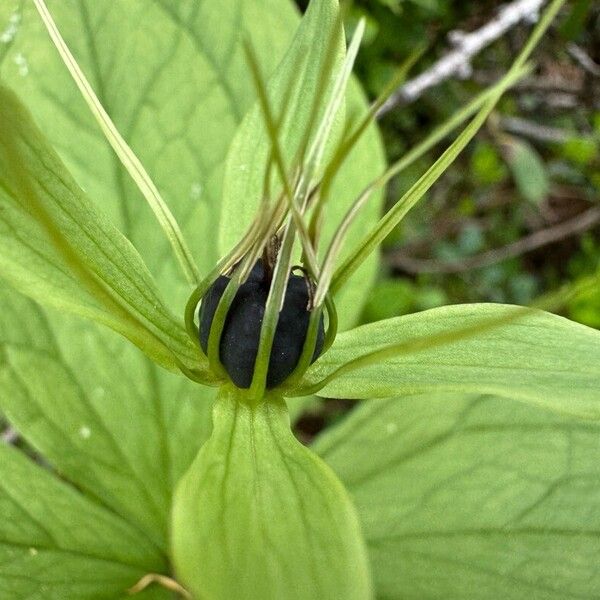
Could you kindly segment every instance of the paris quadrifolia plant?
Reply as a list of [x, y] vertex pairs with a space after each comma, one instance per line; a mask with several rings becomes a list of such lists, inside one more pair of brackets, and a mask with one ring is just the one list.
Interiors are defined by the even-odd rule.
[[[412, 67], [417, 54], [399, 67], [385, 94], [368, 107], [351, 73], [365, 27], [360, 21], [347, 41], [337, 0], [312, 0], [301, 20], [289, 1], [77, 0], [3, 0], [0, 9], [0, 330], [0, 414], [18, 442], [0, 445], [0, 598], [7, 599], [193, 598], [211, 600], [422, 598], [593, 598], [600, 592], [600, 333], [547, 312], [599, 283], [597, 276], [555, 292], [529, 307], [483, 304], [451, 306], [354, 327], [377, 269], [377, 249], [476, 135], [506, 90], [530, 72], [532, 51], [561, 10], [563, 0], [549, 2], [508, 72], [394, 164], [385, 167], [374, 117]], [[322, 432], [309, 447], [298, 442], [290, 427], [301, 410], [323, 398], [362, 400], [346, 419]], [[381, 192], [389, 181], [458, 130], [458, 134], [409, 190], [382, 215]]]

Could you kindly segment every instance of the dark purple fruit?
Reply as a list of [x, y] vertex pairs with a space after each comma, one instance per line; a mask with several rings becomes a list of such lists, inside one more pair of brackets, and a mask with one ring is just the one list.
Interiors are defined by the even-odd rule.
[[[220, 360], [234, 384], [241, 388], [250, 388], [259, 344], [260, 333], [270, 284], [265, 274], [262, 261], [258, 261], [244, 284], [240, 286], [228, 312], [220, 339]], [[280, 385], [294, 370], [300, 359], [307, 333], [310, 313], [307, 309], [309, 296], [306, 279], [302, 276], [291, 275], [289, 279], [282, 311], [280, 312], [270, 357], [266, 384], [268, 389]], [[200, 341], [202, 349], [207, 352], [210, 329], [220, 299], [229, 281], [228, 277], [220, 276], [213, 284], [202, 300], [200, 311]], [[315, 361], [322, 351], [324, 339], [324, 323], [321, 315], [318, 331], [316, 346], [311, 362]]]

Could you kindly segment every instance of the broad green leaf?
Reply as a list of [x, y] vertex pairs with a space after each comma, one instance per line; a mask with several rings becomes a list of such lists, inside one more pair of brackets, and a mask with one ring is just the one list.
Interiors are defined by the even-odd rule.
[[[221, 203], [223, 173], [227, 152], [239, 124], [256, 96], [242, 49], [243, 39], [251, 40], [265, 75], [270, 76], [286, 51], [299, 21], [296, 9], [289, 0], [227, 0], [219, 2], [122, 0], [108, 3], [85, 0], [67, 4], [56, 0], [47, 2], [57, 25], [115, 124], [146, 167], [181, 226], [202, 273], [208, 272], [219, 256], [215, 233], [221, 228], [237, 228], [237, 210], [222, 212]], [[22, 20], [7, 57], [0, 65], [0, 73], [22, 96], [79, 183], [134, 243], [175, 310], [182, 309], [190, 291], [169, 255], [170, 249], [146, 204], [106, 143], [48, 37], [31, 3], [24, 3]], [[372, 126], [356, 148], [336, 182], [324, 235], [327, 240], [346, 207], [362, 188], [384, 168], [383, 152], [377, 131]], [[349, 285], [339, 301], [341, 324], [347, 328], [357, 319], [378, 263], [375, 257]], [[375, 196], [352, 231], [349, 245], [373, 225], [379, 214], [381, 196]], [[356, 85], [352, 85], [347, 112], [350, 119], [366, 104]], [[18, 0], [7, 0], [0, 5], [0, 29], [22, 3]], [[27, 64], [27, 76], [17, 65]]]
[[350, 398], [360, 399], [439, 392], [489, 393], [551, 408], [561, 412], [592, 418], [600, 418], [600, 332], [558, 316], [538, 311], [520, 315], [511, 321], [488, 328], [460, 339], [448, 340], [432, 347], [422, 347], [429, 336], [443, 336], [496, 319], [501, 319], [524, 309], [505, 305], [476, 304], [444, 307], [366, 325], [339, 335], [331, 348], [307, 373], [307, 382], [314, 383], [330, 376], [346, 363], [391, 345], [400, 345], [396, 355], [359, 368], [342, 372], [318, 393], [325, 397]]
[[540, 204], [547, 196], [549, 192], [550, 183], [545, 164], [533, 146], [527, 142], [516, 138], [509, 138], [506, 144], [506, 159], [510, 168], [515, 182], [520, 193], [524, 199], [535, 204]]
[[[291, 2], [276, 0], [229, 0], [199, 3], [194, 0], [120, 1], [107, 3], [85, 0], [69, 3], [53, 0], [47, 4], [68, 44], [114, 122], [148, 170], [178, 220], [202, 270], [207, 271], [218, 258], [214, 235], [219, 223], [222, 177], [225, 155], [239, 123], [255, 97], [242, 49], [242, 40], [251, 38], [266, 73], [271, 73], [285, 51], [298, 20]], [[2, 67], [2, 76], [26, 96], [35, 116], [46, 125], [44, 130], [92, 198], [100, 199], [111, 217], [133, 241], [160, 283], [181, 282], [169, 257], [169, 247], [147, 206], [103, 137], [50, 40], [33, 5], [26, 3], [14, 43]], [[7, 22], [21, 0], [6, 1], [0, 9], [0, 23]], [[16, 56], [26, 59], [28, 75], [23, 77], [14, 61]]]
[[215, 407], [213, 434], [180, 484], [176, 493], [173, 522], [173, 557], [176, 570], [184, 583], [196, 597], [215, 600], [237, 598], [252, 600], [366, 599], [371, 597], [369, 570], [355, 512], [343, 488], [333, 474], [314, 454], [295, 439], [290, 430], [287, 412], [282, 401], [272, 398], [253, 408], [239, 402], [233, 390], [224, 388]]
[[[165, 550], [172, 490], [210, 432], [210, 393], [187, 380], [161, 371], [123, 340], [111, 332], [99, 332], [87, 323], [69, 321], [51, 312], [47, 317], [29, 300], [4, 286], [0, 294], [0, 409], [21, 434], [65, 477], [135, 524], [158, 546]], [[52, 331], [55, 321], [59, 322], [58, 333], [59, 345]]]
[[90, 501], [16, 450], [0, 443], [0, 464], [2, 468], [0, 485], [0, 597], [16, 599], [34, 598], [48, 600], [64, 600], [68, 598], [89, 598], [111, 600], [121, 596], [146, 573], [166, 569], [165, 561], [145, 537], [117, 516]]
[[347, 420], [318, 439], [314, 448], [336, 472], [350, 492], [358, 510], [368, 546], [378, 599], [397, 600], [500, 598], [508, 600], [564, 600], [600, 596], [600, 574], [597, 567], [600, 554], [600, 425], [596, 422], [584, 422], [504, 398], [435, 394], [416, 397], [378, 400], [360, 406]]
[[[212, 428], [211, 419], [215, 390], [192, 382], [186, 378], [174, 375], [159, 368], [114, 334], [89, 328], [86, 323], [73, 321], [69, 326], [51, 324], [66, 363], [74, 366], [82, 386], [90, 393], [101, 397], [95, 405], [112, 432], [122, 430], [122, 435], [127, 437], [126, 450], [133, 457], [144, 462], [145, 481], [157, 479], [164, 493], [170, 496], [177, 482], [189, 467], [203, 443], [208, 439]], [[112, 395], [112, 402], [106, 399]]]
[[[0, 88], [0, 121], [3, 131], [0, 141], [0, 274], [23, 292], [44, 304], [96, 320], [122, 333], [163, 366], [176, 370], [179, 361], [189, 368], [199, 366], [200, 353], [183, 328], [165, 307], [159, 297], [154, 283], [141, 258], [126, 239], [90, 202], [72, 178], [14, 94], [5, 88]], [[57, 249], [49, 223], [61, 236], [67, 249], [63, 252]], [[75, 268], [79, 266], [92, 284], [85, 280]]]

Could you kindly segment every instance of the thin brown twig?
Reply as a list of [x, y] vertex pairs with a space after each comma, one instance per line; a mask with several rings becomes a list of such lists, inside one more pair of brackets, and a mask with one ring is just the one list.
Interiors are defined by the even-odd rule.
[[589, 230], [600, 222], [600, 206], [595, 206], [562, 223], [535, 232], [503, 247], [487, 251], [476, 256], [464, 258], [459, 262], [443, 262], [433, 259], [421, 259], [408, 256], [401, 251], [394, 251], [386, 257], [389, 264], [412, 274], [423, 273], [440, 273], [451, 274], [484, 267], [515, 257], [561, 240], [567, 237]]

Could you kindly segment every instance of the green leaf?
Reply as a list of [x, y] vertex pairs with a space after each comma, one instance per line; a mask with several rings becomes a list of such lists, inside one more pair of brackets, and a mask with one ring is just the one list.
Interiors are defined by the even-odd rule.
[[507, 144], [506, 157], [515, 182], [520, 193], [524, 199], [535, 204], [539, 204], [547, 197], [550, 187], [550, 183], [545, 164], [533, 146], [525, 141], [515, 138], [510, 138], [510, 142]]
[[[307, 373], [307, 383], [312, 384], [327, 378], [333, 378], [318, 394], [327, 397], [360, 399], [437, 392], [456, 392], [489, 393], [551, 408], [563, 412], [591, 418], [600, 417], [600, 332], [555, 315], [538, 311], [519, 314], [524, 308], [490, 304], [475, 304], [444, 307], [366, 325], [339, 335], [331, 348]], [[351, 368], [345, 368], [334, 378], [335, 371], [347, 363], [385, 348], [395, 344], [397, 349], [384, 358]], [[510, 318], [514, 314], [514, 320], [473, 332], [467, 337], [456, 339], [463, 328], [482, 326], [494, 319]], [[442, 336], [444, 344], [426, 345], [428, 336]]]
[[197, 367], [200, 361], [200, 353], [183, 328], [165, 307], [159, 297], [153, 280], [140, 257], [130, 244], [90, 202], [71, 177], [17, 98], [5, 88], [0, 88], [0, 123], [4, 131], [0, 141], [0, 274], [23, 292], [44, 304], [96, 320], [122, 333], [163, 366], [176, 370], [180, 361], [189, 368]]
[[0, 463], [3, 467], [0, 488], [0, 596], [13, 599], [40, 598], [51, 600], [63, 600], [67, 598], [93, 598], [110, 600], [122, 595], [146, 573], [163, 570], [166, 566], [163, 559], [152, 544], [131, 526], [105, 509], [96, 505], [28, 459], [24, 455], [4, 444], [0, 444]]
[[[239, 122], [256, 98], [242, 49], [242, 40], [252, 39], [265, 73], [271, 73], [285, 51], [298, 20], [291, 2], [276, 0], [225, 0], [221, 3], [162, 0], [149, 4], [145, 0], [105, 3], [84, 0], [73, 4], [54, 0], [47, 4], [68, 44], [108, 113], [151, 175], [178, 220], [202, 270], [208, 271], [218, 257], [216, 244], [209, 244], [219, 223], [222, 176], [226, 153]], [[33, 5], [26, 3], [13, 47], [2, 67], [2, 76], [26, 96], [34, 114], [78, 180], [93, 198], [102, 200], [104, 210], [132, 240], [161, 284], [178, 282], [181, 289], [167, 292], [189, 294], [172, 261], [164, 260], [170, 251], [148, 207], [106, 142], [50, 40]], [[0, 8], [0, 23], [6, 22], [21, 0], [7, 1]], [[20, 75], [13, 59], [20, 54], [28, 63], [28, 76]]]
[[598, 597], [600, 590], [598, 559], [600, 552], [600, 425], [596, 422], [583, 422], [506, 399], [445, 394], [378, 400], [360, 406], [347, 420], [318, 439], [314, 449], [329, 463], [348, 488], [356, 504], [367, 541], [378, 599], [416, 600], [427, 598], [451, 598], [455, 600], [482, 598], [557, 600]]
[[239, 402], [233, 389], [224, 388], [215, 407], [213, 434], [180, 484], [176, 493], [173, 522], [173, 558], [177, 572], [190, 591], [199, 598], [261, 600], [281, 598], [302, 600], [330, 598], [366, 599], [371, 597], [370, 578], [362, 539], [354, 510], [343, 488], [333, 474], [314, 454], [295, 439], [289, 428], [289, 419], [283, 401], [273, 398], [254, 407]]
[[[343, 217], [356, 198], [385, 168], [384, 152], [378, 129], [373, 124], [365, 132], [351, 152], [334, 181], [330, 194], [331, 200], [326, 208], [322, 234], [324, 245], [329, 243], [335, 234]], [[342, 288], [335, 292], [335, 300], [338, 313], [340, 330], [348, 329], [357, 323], [367, 299], [369, 292], [375, 281], [379, 269], [380, 259], [375, 252], [355, 271]], [[342, 261], [351, 255], [356, 246], [380, 218], [384, 193], [376, 190], [362, 208], [349, 229], [338, 261]], [[350, 129], [350, 123], [356, 123], [365, 112], [366, 98], [356, 81], [350, 79], [346, 104], [346, 130]]]
[[[93, 326], [50, 313], [48, 318], [29, 300], [4, 286], [0, 294], [0, 409], [21, 434], [65, 477], [135, 524], [158, 546], [165, 550], [172, 490], [210, 432], [210, 394], [189, 381], [159, 370], [135, 349], [113, 333], [96, 331]], [[56, 336], [52, 331], [56, 321], [59, 325]]]
[[[87, 0], [71, 4], [56, 0], [47, 2], [58, 27], [114, 123], [149, 172], [180, 225], [202, 272], [207, 273], [220, 256], [214, 233], [223, 227], [237, 227], [239, 203], [232, 212], [221, 209], [222, 183], [227, 152], [239, 123], [256, 98], [241, 44], [250, 39], [266, 76], [270, 76], [284, 55], [299, 22], [298, 11], [290, 0], [225, 0], [218, 3], [162, 0], [149, 4], [144, 0], [104, 3]], [[170, 250], [148, 207], [105, 140], [60, 59], [31, 3], [24, 3], [22, 20], [6, 60], [0, 63], [0, 75], [26, 98], [28, 105], [76, 179], [136, 246], [172, 307], [183, 307], [191, 290], [169, 258]], [[376, 127], [370, 127], [337, 178], [324, 239], [328, 240], [345, 209], [362, 188], [384, 168], [384, 154]], [[349, 327], [356, 321], [378, 265], [374, 256], [339, 297], [341, 327]], [[375, 195], [353, 228], [348, 248], [377, 221], [382, 195]], [[347, 111], [349, 119], [365, 109], [365, 101], [357, 86], [351, 82]], [[17, 0], [0, 3], [0, 29], [22, 3]], [[25, 60], [28, 74], [23, 77], [17, 63]]]

